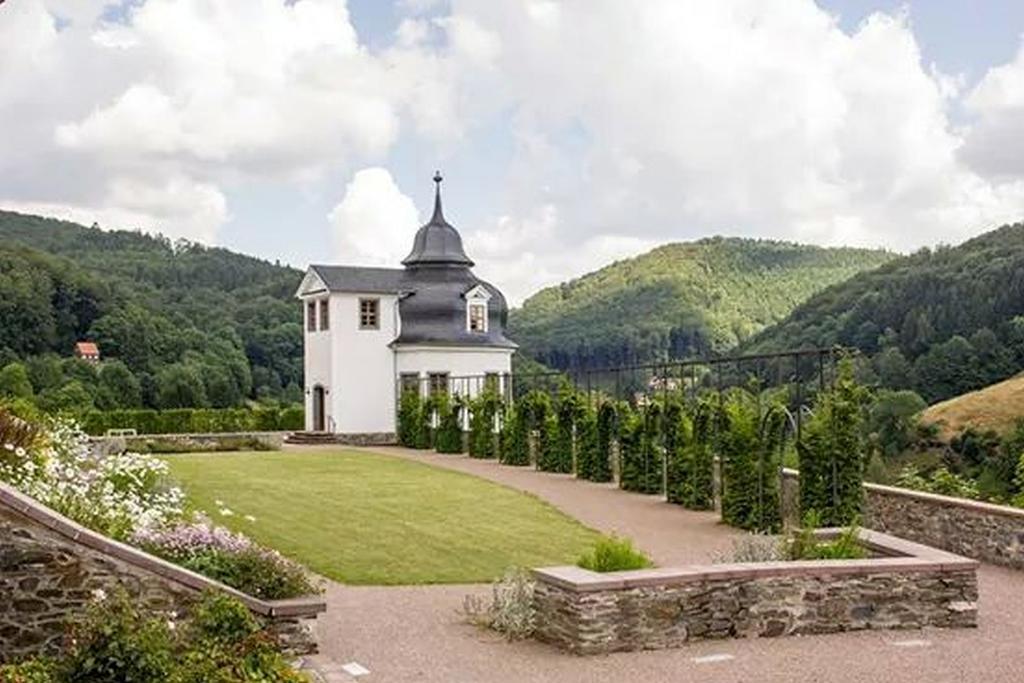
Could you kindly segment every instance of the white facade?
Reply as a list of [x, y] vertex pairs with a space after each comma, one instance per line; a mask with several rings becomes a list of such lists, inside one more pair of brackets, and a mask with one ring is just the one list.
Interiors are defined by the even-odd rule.
[[[396, 430], [396, 410], [399, 382], [415, 375], [425, 392], [431, 375], [446, 374], [453, 392], [475, 394], [481, 389], [485, 375], [498, 375], [502, 387], [510, 371], [513, 349], [504, 348], [419, 344], [401, 345], [391, 343], [399, 336], [401, 325], [398, 293], [329, 291], [325, 283], [310, 269], [297, 293], [304, 310], [305, 427], [307, 431], [322, 431], [340, 434], [393, 434]], [[376, 302], [376, 325], [367, 325], [361, 307], [364, 302]], [[471, 303], [486, 303], [486, 293], [466, 297], [467, 312], [466, 325], [470, 325], [468, 308]], [[326, 322], [323, 315], [324, 301], [327, 307]], [[473, 381], [457, 378], [476, 377]]]

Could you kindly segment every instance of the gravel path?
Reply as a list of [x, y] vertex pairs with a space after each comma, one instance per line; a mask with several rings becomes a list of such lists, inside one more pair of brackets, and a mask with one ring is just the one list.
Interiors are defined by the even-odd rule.
[[[680, 649], [577, 658], [536, 642], [507, 643], [493, 635], [462, 623], [457, 612], [465, 594], [487, 592], [483, 586], [354, 587], [331, 584], [327, 596], [329, 611], [319, 620], [323, 656], [340, 663], [356, 661], [372, 672], [358, 680], [370, 682], [430, 681], [456, 683], [640, 681], [647, 683], [670, 681], [785, 683], [810, 682], [831, 683], [972, 682], [999, 683], [1024, 681], [1024, 573], [985, 565], [980, 571], [981, 608], [979, 629], [866, 632], [839, 635], [699, 642]], [[612, 486], [577, 481], [571, 477], [500, 466], [493, 462], [393, 448], [366, 449], [473, 474], [537, 495], [593, 528], [630, 536], [661, 565], [702, 562], [731, 546], [730, 539], [736, 532], [718, 523], [716, 514], [689, 512], [655, 497], [622, 492]]]

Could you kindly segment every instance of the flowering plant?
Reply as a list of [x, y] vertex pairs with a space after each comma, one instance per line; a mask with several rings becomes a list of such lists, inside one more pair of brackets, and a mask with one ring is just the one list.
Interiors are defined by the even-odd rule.
[[167, 464], [153, 457], [134, 453], [107, 455], [91, 451], [88, 440], [75, 423], [64, 420], [56, 420], [37, 447], [30, 450], [3, 443], [3, 449], [16, 457], [0, 460], [0, 478], [46, 505], [85, 526], [120, 540], [125, 540], [138, 528], [166, 524], [184, 515], [184, 494], [181, 489], [167, 484]]
[[267, 599], [281, 599], [316, 593], [319, 589], [312, 584], [303, 568], [274, 551], [258, 545], [245, 536], [211, 524], [205, 519], [199, 518], [194, 521], [181, 523], [166, 527], [143, 527], [136, 531], [131, 541], [146, 551], [231, 586], [256, 597]]
[[[135, 453], [105, 453], [91, 446], [87, 437], [75, 422], [57, 418], [45, 429], [33, 428], [33, 439], [0, 443], [0, 481], [6, 481], [23, 492], [82, 525], [119, 540], [130, 542], [146, 551], [248, 593], [266, 599], [288, 598], [316, 592], [303, 568], [272, 550], [259, 546], [244, 535], [214, 525], [199, 514], [186, 515], [184, 491], [168, 483], [169, 465], [157, 457]], [[220, 503], [222, 516], [234, 514]], [[0, 408], [0, 425], [4, 414]]]

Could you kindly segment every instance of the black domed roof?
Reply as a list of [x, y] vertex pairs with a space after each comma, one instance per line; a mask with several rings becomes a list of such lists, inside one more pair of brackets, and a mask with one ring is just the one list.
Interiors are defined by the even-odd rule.
[[412, 251], [402, 262], [406, 267], [429, 266], [462, 266], [471, 267], [475, 264], [466, 254], [463, 247], [461, 237], [455, 228], [446, 221], [443, 215], [440, 194], [440, 184], [442, 180], [440, 173], [436, 173], [434, 179], [436, 186], [434, 211], [430, 221], [419, 229], [415, 236]]

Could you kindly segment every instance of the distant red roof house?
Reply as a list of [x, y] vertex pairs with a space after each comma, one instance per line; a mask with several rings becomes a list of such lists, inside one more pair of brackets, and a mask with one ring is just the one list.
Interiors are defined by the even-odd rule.
[[90, 342], [78, 342], [75, 347], [74, 354], [77, 357], [90, 362], [99, 362], [100, 358], [100, 353], [97, 344]]

